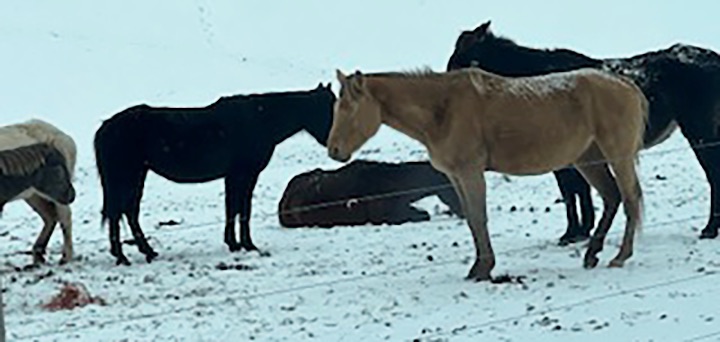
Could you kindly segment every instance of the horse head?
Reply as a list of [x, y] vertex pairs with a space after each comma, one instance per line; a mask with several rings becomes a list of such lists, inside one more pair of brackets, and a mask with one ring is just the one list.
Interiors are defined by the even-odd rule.
[[367, 88], [364, 75], [358, 71], [347, 77], [340, 70], [336, 70], [337, 78], [341, 85], [340, 97], [335, 108], [334, 117], [327, 145], [329, 156], [336, 161], [347, 162], [353, 153], [357, 150], [378, 131], [381, 125], [381, 106]]
[[53, 200], [64, 205], [68, 205], [75, 201], [76, 192], [72, 183], [72, 177], [66, 165], [64, 157], [58, 151], [54, 151], [47, 156], [46, 164], [34, 173], [34, 187], [41, 193]]
[[447, 67], [447, 71], [474, 66], [479, 66], [480, 62], [475, 60], [478, 56], [482, 56], [491, 47], [495, 37], [490, 29], [491, 21], [489, 20], [472, 30], [466, 30], [462, 32], [456, 41], [454, 50], [449, 60]]
[[333, 119], [333, 109], [336, 99], [336, 97], [331, 88], [331, 84], [329, 82], [325, 87], [321, 82], [316, 89], [310, 91], [310, 96], [314, 97], [312, 113], [307, 113], [307, 119], [305, 122], [304, 129], [315, 138], [317, 142], [324, 146], [326, 146]]

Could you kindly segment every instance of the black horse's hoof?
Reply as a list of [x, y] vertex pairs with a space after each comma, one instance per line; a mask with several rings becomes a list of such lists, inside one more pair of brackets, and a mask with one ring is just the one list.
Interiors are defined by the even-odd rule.
[[230, 252], [236, 252], [241, 251], [243, 247], [240, 244], [236, 243], [228, 243], [227, 245]]
[[121, 257], [117, 257], [116, 262], [116, 266], [120, 266], [121, 265], [126, 266], [130, 266], [131, 264], [128, 259], [124, 256], [119, 256]]
[[130, 266], [130, 260], [126, 259], [117, 259], [115, 262], [115, 266]]
[[568, 234], [564, 234], [559, 240], [558, 245], [561, 246], [565, 246], [576, 243], [580, 242], [585, 241], [589, 239], [589, 235], [579, 234], [572, 235]]
[[151, 263], [153, 260], [159, 256], [158, 253], [154, 252], [155, 251], [151, 251], [147, 253], [146, 252], [145, 256], [147, 263]]
[[700, 239], [714, 239], [718, 237], [718, 229], [709, 229], [705, 228], [707, 229], [703, 229], [700, 236]]
[[251, 242], [242, 242], [238, 245], [240, 245], [240, 247], [248, 251], [255, 251], [260, 250]]

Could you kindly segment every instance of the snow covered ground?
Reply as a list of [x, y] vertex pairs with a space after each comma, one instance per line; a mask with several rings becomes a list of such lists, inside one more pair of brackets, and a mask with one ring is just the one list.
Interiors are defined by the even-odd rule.
[[[499, 261], [494, 274], [526, 275], [524, 284], [497, 285], [464, 281], [474, 251], [465, 223], [437, 214], [430, 223], [329, 229], [281, 229], [275, 213], [281, 192], [293, 175], [316, 167], [333, 168], [340, 165], [326, 158], [326, 151], [303, 132], [280, 145], [256, 188], [251, 225], [255, 244], [272, 254], [264, 258], [255, 253], [230, 254], [223, 243], [222, 182], [178, 186], [151, 174], [147, 181], [141, 222], [160, 258], [148, 265], [132, 245], [124, 247], [132, 267], [116, 267], [108, 251], [107, 231], [99, 227], [100, 189], [92, 156], [91, 139], [101, 120], [136, 103], [200, 107], [228, 94], [312, 88], [320, 82], [334, 81], [334, 69], [375, 71], [407, 69], [425, 65], [442, 70], [459, 32], [491, 18], [495, 29], [529, 45], [570, 47], [599, 56], [621, 56], [667, 46], [679, 40], [720, 49], [720, 35], [708, 12], [669, 3], [644, 9], [644, 19], [629, 14], [648, 2], [608, 1], [607, 7], [631, 6], [627, 11], [612, 11], [602, 18], [584, 2], [505, 1], [489, 4], [476, 1], [242, 1], [83, 1], [67, 2], [35, 1], [0, 2], [0, 125], [37, 117], [46, 119], [73, 135], [80, 149], [77, 177], [78, 200], [74, 203], [76, 263], [59, 267], [60, 233], [54, 236], [49, 249], [51, 264], [35, 271], [16, 271], [31, 261], [26, 252], [39, 231], [40, 220], [20, 201], [7, 206], [0, 224], [0, 253], [8, 338], [12, 341], [246, 341], [381, 341], [555, 341], [559, 340], [678, 341], [706, 336], [704, 340], [720, 339], [720, 274], [720, 241], [698, 241], [698, 229], [704, 225], [709, 205], [708, 188], [701, 170], [683, 138], [677, 133], [664, 144], [642, 154], [640, 168], [646, 203], [646, 222], [634, 256], [625, 268], [585, 270], [580, 265], [585, 246], [558, 247], [555, 243], [567, 224], [554, 179], [549, 175], [507, 179], [489, 173], [490, 230]], [[380, 160], [416, 160], [426, 157], [418, 143], [385, 128], [364, 147], [362, 157]], [[91, 305], [72, 311], [48, 312], [41, 308], [66, 281], [83, 283], [92, 294], [106, 299], [106, 306]], [[601, 258], [606, 263], [616, 252], [624, 218], [618, 217]], [[417, 204], [433, 211], [440, 202], [431, 197]], [[159, 226], [168, 219], [182, 222], [176, 226]]]

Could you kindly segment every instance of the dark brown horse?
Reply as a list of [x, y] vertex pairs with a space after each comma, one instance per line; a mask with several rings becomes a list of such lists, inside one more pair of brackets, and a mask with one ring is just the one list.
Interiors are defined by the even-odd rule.
[[361, 160], [356, 160], [336, 170], [325, 170], [317, 169], [297, 175], [288, 184], [279, 203], [278, 214], [281, 225], [291, 228], [316, 226], [321, 227], [346, 226], [372, 224], [387, 224], [396, 225], [408, 222], [429, 221], [430, 213], [412, 206], [412, 203], [428, 196], [437, 195], [442, 202], [448, 206], [451, 213], [461, 216], [460, 202], [450, 182], [445, 175], [433, 168], [429, 162], [416, 162], [392, 163]]
[[[640, 87], [649, 101], [649, 119], [644, 138], [645, 149], [651, 147], [665, 140], [679, 126], [682, 133], [691, 145], [697, 158], [705, 173], [710, 186], [711, 198], [709, 219], [701, 234], [701, 238], [717, 238], [720, 222], [720, 137], [717, 128], [720, 117], [720, 55], [710, 50], [690, 45], [676, 44], [664, 49], [624, 58], [595, 59], [568, 49], [538, 49], [521, 46], [506, 38], [495, 35], [490, 29], [491, 22], [487, 21], [473, 30], [462, 32], [456, 42], [455, 48], [446, 68], [451, 70], [473, 66], [501, 75], [517, 77], [539, 75], [588, 67], [607, 70], [629, 77]], [[566, 233], [560, 238], [561, 244], [582, 240], [588, 237], [594, 225], [594, 214], [588, 184], [574, 168], [568, 168], [554, 172], [567, 208], [568, 227]], [[575, 198], [579, 199], [582, 217], [579, 224]]]

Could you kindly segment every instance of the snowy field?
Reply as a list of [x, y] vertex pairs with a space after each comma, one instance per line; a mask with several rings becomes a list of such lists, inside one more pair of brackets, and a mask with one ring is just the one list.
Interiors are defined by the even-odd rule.
[[[73, 136], [78, 144], [77, 199], [73, 206], [76, 262], [58, 267], [62, 235], [56, 232], [49, 247], [50, 264], [34, 271], [18, 271], [32, 259], [26, 254], [40, 229], [41, 220], [21, 201], [7, 205], [0, 223], [0, 259], [8, 341], [577, 341], [720, 341], [720, 242], [696, 239], [708, 215], [709, 193], [704, 174], [679, 132], [666, 142], [642, 154], [639, 167], [645, 196], [645, 224], [633, 257], [623, 269], [582, 269], [583, 245], [560, 247], [555, 244], [567, 224], [553, 176], [509, 177], [488, 173], [490, 229], [498, 262], [494, 275], [526, 276], [523, 284], [476, 283], [463, 280], [474, 254], [468, 227], [457, 219], [435, 214], [430, 223], [327, 229], [282, 229], [275, 213], [283, 188], [294, 175], [318, 167], [339, 167], [310, 136], [302, 132], [280, 145], [255, 190], [251, 227], [255, 244], [272, 255], [228, 252], [223, 241], [223, 182], [179, 186], [153, 175], [147, 179], [141, 223], [160, 257], [150, 265], [132, 245], [124, 248], [133, 265], [118, 268], [108, 251], [107, 231], [100, 227], [101, 190], [91, 150], [92, 135], [102, 120], [131, 105], [204, 106], [222, 95], [313, 88], [320, 82], [334, 82], [334, 69], [371, 71], [408, 69], [421, 66], [443, 69], [459, 32], [491, 18], [495, 30], [528, 45], [569, 47], [597, 56], [626, 56], [683, 41], [720, 50], [720, 31], [710, 10], [672, 3], [608, 1], [609, 12], [601, 16], [585, 2], [475, 1], [295, 1], [3, 1], [0, 11], [0, 125], [38, 117], [50, 121]], [[418, 143], [385, 128], [357, 155], [368, 159], [392, 161], [418, 160], [426, 157]], [[51, 313], [41, 308], [65, 282], [80, 282], [107, 304]], [[618, 215], [601, 258], [604, 266], [615, 254], [625, 218]], [[434, 213], [441, 202], [429, 197], [416, 204]], [[182, 222], [176, 226], [159, 225], [168, 219]], [[123, 239], [132, 236], [124, 227]]]

